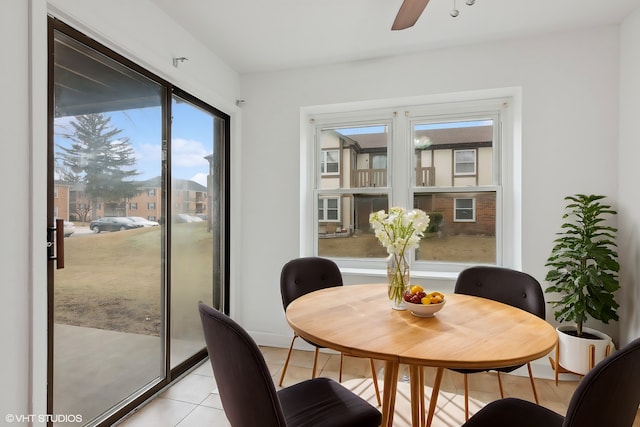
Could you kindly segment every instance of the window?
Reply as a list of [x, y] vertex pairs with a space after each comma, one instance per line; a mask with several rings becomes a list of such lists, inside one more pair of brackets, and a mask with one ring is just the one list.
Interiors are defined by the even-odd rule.
[[148, 210], [155, 210], [156, 208], [156, 203], [154, 202], [149, 202], [147, 205]]
[[150, 196], [155, 196], [156, 194], [156, 189], [149, 189], [147, 195]]
[[469, 198], [455, 198], [454, 201], [454, 221], [463, 222], [471, 222], [475, 221], [475, 199]]
[[321, 197], [319, 200], [318, 221], [335, 222], [339, 221], [340, 215], [339, 205], [340, 199], [338, 198]]
[[455, 160], [454, 173], [456, 175], [475, 175], [476, 171], [476, 150], [455, 150], [454, 153]]
[[[362, 268], [383, 267], [387, 253], [371, 231], [368, 218], [372, 212], [395, 206], [421, 209], [431, 217], [430, 225], [418, 248], [411, 254], [412, 272], [428, 275], [430, 271], [457, 272], [472, 264], [517, 265], [519, 256], [514, 249], [519, 222], [515, 209], [512, 162], [504, 161], [513, 155], [512, 96], [465, 101], [425, 103], [419, 106], [402, 106], [347, 110], [326, 114], [326, 108], [303, 110], [310, 125], [307, 140], [303, 142], [301, 154], [308, 163], [307, 188], [311, 191], [302, 208], [302, 223], [313, 239], [302, 238], [303, 253], [333, 258], [342, 267]], [[334, 174], [327, 176], [329, 158], [342, 161]], [[334, 234], [329, 221], [334, 221], [342, 232]], [[507, 187], [503, 181], [504, 175], [509, 177]], [[313, 223], [305, 222], [313, 216]], [[311, 206], [315, 213], [309, 216]]]
[[136, 202], [132, 202], [131, 204], [130, 202], [130, 210], [134, 211], [137, 210], [137, 204]]
[[321, 157], [321, 166], [320, 164], [322, 174], [339, 174], [339, 150], [323, 150]]
[[372, 167], [374, 169], [386, 169], [387, 167], [387, 157], [386, 155], [374, 154], [371, 161]]
[[[375, 210], [387, 209], [388, 203], [386, 156], [389, 136], [390, 123], [382, 121], [374, 124], [359, 122], [347, 127], [337, 126], [322, 126], [318, 128], [316, 136], [317, 160], [311, 170], [315, 172], [314, 187], [317, 212], [316, 216], [318, 253], [322, 256], [359, 257], [362, 251], [354, 241], [332, 239], [336, 236], [344, 238], [369, 232], [369, 214]], [[333, 169], [339, 173], [327, 174], [327, 153], [333, 153], [333, 158], [342, 160], [342, 167]], [[380, 257], [384, 255], [385, 249], [381, 247]]]

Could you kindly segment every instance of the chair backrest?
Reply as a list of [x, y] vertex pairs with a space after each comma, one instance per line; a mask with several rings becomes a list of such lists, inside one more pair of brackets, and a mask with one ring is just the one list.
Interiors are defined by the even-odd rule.
[[569, 403], [563, 427], [631, 427], [637, 415], [640, 402], [640, 337], [603, 360], [587, 373], [578, 385]]
[[242, 327], [227, 316], [200, 302], [199, 310], [208, 352], [223, 408], [228, 419], [233, 427], [254, 427], [258, 425], [268, 427], [285, 427], [286, 423], [273, 381], [262, 354], [255, 342]]
[[516, 270], [501, 267], [487, 266], [475, 266], [463, 270], [459, 275], [454, 289], [454, 293], [476, 296], [494, 300], [519, 308], [534, 314], [545, 320], [546, 310], [546, 305], [543, 292], [540, 283], [530, 275]]
[[305, 294], [321, 289], [343, 285], [343, 280], [339, 268], [335, 262], [329, 259], [318, 257], [304, 257], [291, 260], [282, 267], [280, 282], [282, 302], [285, 310], [292, 301]]

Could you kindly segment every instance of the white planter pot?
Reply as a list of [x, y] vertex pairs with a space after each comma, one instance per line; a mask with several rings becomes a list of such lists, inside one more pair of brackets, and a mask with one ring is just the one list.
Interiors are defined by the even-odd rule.
[[590, 362], [590, 347], [594, 345], [594, 355], [593, 366], [607, 356], [607, 350], [611, 354], [614, 350], [614, 346], [611, 337], [601, 332], [587, 327], [583, 327], [583, 332], [587, 332], [601, 338], [601, 339], [580, 338], [563, 332], [569, 330], [575, 331], [575, 326], [560, 326], [556, 328], [559, 341], [559, 365], [568, 371], [582, 375], [584, 375], [591, 369]]

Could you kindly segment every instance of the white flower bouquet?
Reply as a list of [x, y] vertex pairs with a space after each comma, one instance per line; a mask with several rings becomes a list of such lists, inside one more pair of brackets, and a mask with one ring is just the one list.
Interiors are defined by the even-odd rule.
[[392, 266], [388, 272], [389, 288], [389, 299], [400, 307], [403, 301], [403, 294], [409, 283], [408, 265], [405, 256], [407, 251], [417, 248], [430, 222], [429, 216], [423, 211], [419, 209], [408, 211], [400, 207], [392, 207], [387, 214], [384, 210], [371, 213], [369, 219], [370, 223], [375, 231], [375, 235], [390, 255], [390, 262]]

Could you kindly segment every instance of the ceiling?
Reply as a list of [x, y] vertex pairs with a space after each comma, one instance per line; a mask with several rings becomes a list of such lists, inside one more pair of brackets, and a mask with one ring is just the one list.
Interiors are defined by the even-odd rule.
[[[464, 0], [431, 0], [415, 27], [400, 31], [390, 31], [391, 25], [403, 0], [151, 0], [183, 27], [240, 74], [272, 71], [342, 62], [367, 60], [429, 49], [568, 31], [619, 23], [627, 15], [640, 6], [640, 0], [479, 0], [472, 6], [467, 6]], [[449, 16], [455, 2], [460, 14], [456, 19]]]

